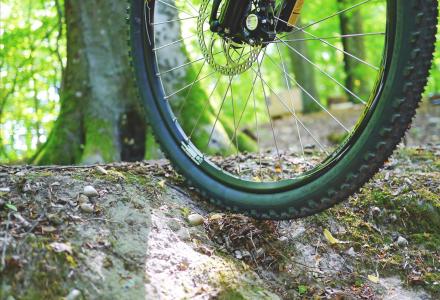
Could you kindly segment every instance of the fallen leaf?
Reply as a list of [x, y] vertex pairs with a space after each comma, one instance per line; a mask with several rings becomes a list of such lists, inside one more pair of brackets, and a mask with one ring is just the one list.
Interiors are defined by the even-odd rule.
[[323, 231], [325, 237], [328, 242], [332, 245], [340, 243], [340, 241], [338, 239], [334, 238], [330, 231], [328, 229], [324, 229], [324, 233]]
[[165, 186], [166, 181], [164, 180], [162, 180], [158, 182], [158, 185], [162, 188], [166, 187]]
[[368, 280], [372, 282], [377, 284], [378, 282], [379, 284], [379, 277], [374, 275], [368, 275]]
[[44, 233], [52, 233], [56, 231], [57, 229], [53, 226], [42, 226], [41, 229]]
[[14, 204], [7, 203], [6, 206], [7, 208], [13, 211], [17, 212], [18, 211], [16, 207], [17, 206], [12, 205]]
[[70, 244], [71, 243], [62, 243], [54, 242], [50, 244], [50, 245], [53, 250], [58, 253], [63, 252], [69, 252], [67, 253], [72, 254], [72, 248]]
[[223, 218], [223, 214], [217, 213], [215, 214], [214, 214], [210, 216], [209, 215], [209, 220], [211, 221], [218, 220]]
[[74, 258], [70, 255], [66, 255], [66, 259], [71, 267], [74, 268], [78, 267], [77, 266], [77, 263]]

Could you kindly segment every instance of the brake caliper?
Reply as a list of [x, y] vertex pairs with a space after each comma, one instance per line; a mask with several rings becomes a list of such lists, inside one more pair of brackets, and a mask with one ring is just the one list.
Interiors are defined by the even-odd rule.
[[274, 12], [275, 0], [214, 0], [210, 17], [210, 29], [223, 37], [231, 40], [236, 43], [246, 43], [252, 45], [260, 45], [264, 42], [274, 41], [276, 35], [274, 17]]

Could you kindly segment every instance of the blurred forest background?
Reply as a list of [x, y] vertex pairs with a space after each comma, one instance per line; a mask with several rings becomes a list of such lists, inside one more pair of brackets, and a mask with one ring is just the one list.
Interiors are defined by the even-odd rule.
[[[138, 102], [135, 85], [129, 65], [125, 1], [25, 0], [1, 0], [0, 13], [0, 163], [72, 164], [117, 161], [121, 160], [130, 161], [156, 157], [157, 147], [146, 124], [142, 108]], [[357, 72], [369, 72], [350, 65], [350, 60], [342, 55], [331, 55], [325, 51], [320, 51], [321, 43], [302, 43], [297, 49], [302, 53], [307, 53], [316, 65], [321, 66], [331, 75], [345, 84], [352, 90], [362, 94], [372, 82], [360, 85], [357, 79]], [[319, 36], [336, 36], [360, 31], [359, 26], [366, 32], [374, 32], [376, 13], [362, 16], [358, 13], [343, 15], [330, 25], [318, 27]], [[303, 82], [311, 93], [320, 98], [322, 107], [329, 106], [331, 99], [356, 100], [319, 77], [314, 78], [310, 68], [303, 67], [295, 76], [299, 82]], [[440, 55], [437, 50], [434, 64], [424, 98], [440, 94]], [[351, 1], [331, 0], [326, 7], [311, 4], [312, 14], [325, 16]], [[358, 53], [362, 52], [362, 47], [377, 47], [374, 43], [363, 44], [359, 39], [354, 43], [332, 40], [333, 45]], [[303, 114], [319, 110], [319, 106], [303, 105]], [[302, 63], [291, 58], [291, 63], [298, 65]], [[345, 68], [345, 72], [337, 68]]]

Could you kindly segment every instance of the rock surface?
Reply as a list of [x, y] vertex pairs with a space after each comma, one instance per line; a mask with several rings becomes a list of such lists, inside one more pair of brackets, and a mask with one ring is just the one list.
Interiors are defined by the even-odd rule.
[[[439, 249], [440, 225], [439, 181], [440, 177], [440, 147], [426, 149], [402, 148], [370, 183], [348, 201], [321, 214], [301, 220], [277, 222], [257, 221], [242, 215], [220, 212], [183, 185], [182, 180], [165, 161], [105, 165], [106, 172], [97, 172], [96, 168], [68, 167], [42, 168], [0, 167], [0, 187], [10, 187], [9, 192], [0, 192], [0, 244], [0, 283], [0, 299], [45, 299], [207, 299], [337, 299], [343, 296], [347, 299], [438, 299], [440, 295]], [[99, 201], [78, 201], [87, 184], [100, 191]], [[330, 245], [323, 234], [328, 229], [338, 242]], [[381, 214], [371, 214], [371, 207], [377, 207]]]

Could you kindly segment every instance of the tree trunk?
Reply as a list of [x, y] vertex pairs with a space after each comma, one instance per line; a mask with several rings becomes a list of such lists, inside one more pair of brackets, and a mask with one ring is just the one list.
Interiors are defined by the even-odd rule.
[[[103, 2], [65, 0], [65, 15], [67, 31], [67, 64], [63, 77], [64, 85], [61, 90], [61, 107], [59, 116], [47, 141], [38, 151], [33, 160], [36, 164], [54, 164], [97, 163], [123, 160], [128, 161], [159, 157], [158, 147], [147, 127], [142, 109], [139, 103], [127, 54], [125, 12], [126, 2], [111, 0]], [[186, 132], [193, 127], [196, 115], [201, 111], [207, 98], [205, 91], [196, 83], [189, 94], [190, 105], [186, 105], [182, 111], [180, 121]], [[171, 68], [188, 61], [185, 48], [182, 46], [165, 48], [157, 63], [163, 67]], [[197, 76], [191, 66], [167, 74], [162, 78], [166, 86], [176, 90], [181, 85], [188, 82]], [[228, 133], [221, 124], [217, 124], [214, 139], [207, 150], [208, 153], [233, 153], [234, 148], [230, 149]], [[163, 28], [157, 35], [159, 41], [163, 43], [180, 39], [181, 35], [178, 23], [171, 22], [176, 28]], [[156, 19], [170, 20], [178, 17], [176, 10], [168, 6], [158, 4], [156, 12]], [[208, 130], [196, 130], [192, 139], [198, 147], [206, 147], [209, 135]], [[214, 122], [214, 115], [208, 109], [206, 114], [201, 117], [199, 127], [209, 129]], [[182, 102], [186, 92], [170, 100], [175, 112]]]
[[[215, 125], [215, 129], [208, 146], [210, 134], [215, 121], [216, 113], [209, 104], [203, 115], [199, 116], [206, 106], [206, 101], [211, 101], [199, 82], [196, 82], [190, 87], [175, 95], [169, 98], [170, 104], [184, 130], [189, 135], [192, 131], [191, 140], [199, 149], [203, 150], [209, 154], [220, 154], [227, 155], [235, 153], [234, 143], [228, 142], [234, 135], [234, 129], [227, 118], [223, 118]], [[175, 43], [171, 46], [162, 48], [157, 52], [157, 57], [159, 68], [162, 73], [161, 78], [166, 93], [171, 95], [173, 91], [178, 91], [194, 81], [203, 77], [200, 73], [200, 67], [196, 67], [192, 64], [166, 73], [164, 71], [186, 64], [191, 61], [187, 51], [183, 43]], [[166, 26], [161, 25], [160, 30], [155, 32], [155, 37], [156, 47], [163, 45], [167, 45], [182, 39], [182, 33], [179, 22], [171, 22]], [[155, 22], [164, 22], [180, 18], [177, 10], [171, 6], [158, 4], [155, 8]], [[240, 150], [245, 150], [250, 151], [255, 149], [255, 143], [248, 136], [238, 131], [237, 137]], [[191, 7], [187, 6], [187, 11], [194, 12]], [[205, 69], [209, 66], [205, 63], [202, 67]]]
[[103, 2], [65, 0], [65, 15], [67, 31], [67, 65], [64, 75], [64, 85], [61, 92], [61, 108], [59, 116], [46, 144], [41, 148], [34, 162], [41, 164], [95, 163], [109, 161], [142, 159], [145, 151], [146, 127], [142, 110], [139, 106], [128, 59], [126, 41], [126, 25], [124, 19], [126, 5], [124, 1], [110, 0]]
[[[344, 54], [344, 69], [346, 74], [345, 85], [348, 89], [361, 98], [367, 97], [369, 92], [368, 82], [362, 81], [362, 75], [366, 66], [362, 64], [359, 60], [355, 59], [348, 54]], [[363, 24], [361, 11], [358, 9], [353, 9], [345, 13], [339, 14], [341, 35], [358, 34], [363, 32]], [[341, 38], [344, 51], [355, 56], [364, 61], [366, 56], [365, 51], [365, 45], [363, 37], [350, 38]], [[341, 10], [347, 7], [354, 5], [355, 3], [351, 1], [338, 0], [338, 3]], [[355, 103], [359, 102], [354, 96], [347, 92], [347, 96], [350, 101]]]
[[[314, 67], [308, 62], [300, 56], [292, 51], [288, 50], [290, 55], [291, 67], [291, 72], [293, 73], [296, 80], [310, 95], [303, 91], [301, 91], [303, 107], [303, 112], [308, 113], [321, 110], [320, 106], [309, 96], [311, 95], [315, 99], [319, 101], [319, 96], [316, 85], [315, 78], [315, 74]], [[311, 57], [310, 50], [309, 52], [307, 41], [299, 41], [295, 42], [291, 41], [289, 45], [305, 56], [309, 58]], [[295, 39], [304, 39], [305, 35], [303, 31], [299, 31], [294, 35]], [[302, 27], [302, 25], [299, 21], [296, 26], [298, 27]]]

